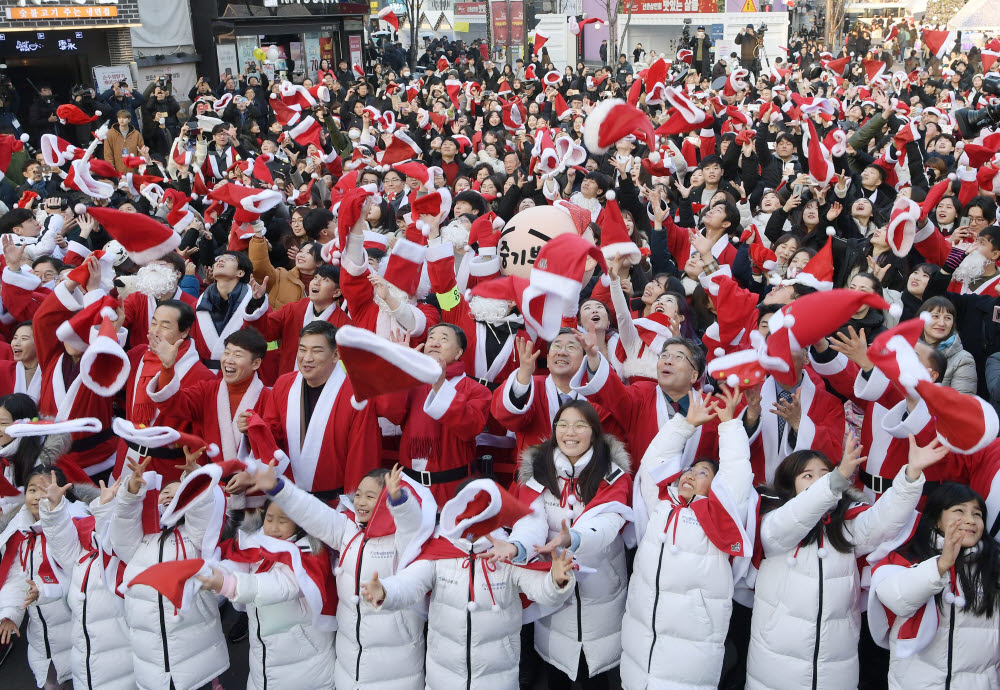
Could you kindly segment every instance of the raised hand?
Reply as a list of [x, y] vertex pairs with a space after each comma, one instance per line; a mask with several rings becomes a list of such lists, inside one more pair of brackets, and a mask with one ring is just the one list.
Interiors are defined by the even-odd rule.
[[206, 449], [205, 445], [195, 451], [191, 451], [187, 445], [182, 448], [185, 458], [185, 462], [179, 465], [175, 465], [175, 468], [181, 470], [182, 474], [189, 474], [197, 470], [200, 466], [198, 462]]
[[247, 489], [253, 487], [254, 483], [254, 477], [245, 471], [241, 471], [232, 476], [224, 489], [227, 494], [233, 495], [237, 495], [245, 493]]
[[403, 471], [400, 465], [396, 463], [390, 472], [386, 475], [385, 480], [387, 495], [394, 501], [398, 501], [402, 493], [402, 477]]
[[200, 575], [195, 575], [195, 578], [202, 583], [202, 588], [210, 590], [217, 593], [221, 592], [224, 582], [224, 576], [222, 572], [215, 567], [211, 565], [211, 575], [206, 576]]
[[559, 549], [568, 549], [572, 542], [569, 526], [567, 521], [564, 518], [561, 522], [561, 528], [559, 533], [544, 545], [535, 545], [534, 548], [539, 554], [544, 555], [554, 554]]
[[714, 244], [711, 239], [706, 236], [699, 233], [692, 229], [689, 232], [689, 242], [701, 256], [707, 260], [707, 259], [712, 257], [712, 249]]
[[866, 371], [871, 370], [874, 366], [867, 354], [868, 345], [864, 328], [859, 332], [855, 331], [854, 326], [849, 326], [847, 335], [841, 332], [834, 334], [834, 339], [830, 341], [831, 349], [843, 354], [850, 360]]
[[77, 217], [77, 222], [80, 229], [80, 238], [87, 238], [96, 226], [96, 220], [88, 212]]
[[560, 552], [553, 552], [552, 561], [550, 568], [550, 574], [556, 586], [561, 589], [567, 585], [572, 578], [573, 569], [573, 561], [572, 556], [567, 549]]
[[18, 271], [24, 262], [24, 246], [16, 244], [12, 234], [5, 234], [0, 237], [0, 243], [2, 246], [5, 263], [12, 271]]
[[927, 445], [922, 447], [918, 445], [915, 436], [910, 433], [909, 440], [908, 462], [906, 471], [907, 477], [911, 480], [916, 480], [925, 469], [938, 462], [947, 456], [950, 450], [935, 438]]
[[840, 463], [837, 469], [845, 479], [851, 480], [859, 466], [868, 458], [861, 455], [861, 446], [853, 431], [849, 431], [844, 443], [844, 452]]
[[148, 349], [156, 355], [159, 359], [163, 368], [168, 369], [173, 367], [177, 359], [180, 347], [184, 340], [179, 340], [175, 343], [171, 343], [161, 336], [150, 333], [148, 336]]
[[53, 470], [48, 478], [43, 479], [43, 485], [46, 491], [46, 495], [51, 509], [55, 509], [66, 494], [72, 487], [72, 483], [67, 483], [62, 486], [58, 486], [56, 476]]
[[801, 417], [801, 387], [792, 394], [791, 399], [787, 401], [779, 400], [775, 401], [771, 411], [783, 418], [797, 433]]
[[499, 561], [509, 562], [516, 556], [518, 551], [515, 545], [504, 540], [496, 538], [491, 535], [486, 535], [491, 544], [491, 548], [481, 554], [479, 557], [487, 560], [492, 563], [501, 562]]
[[243, 434], [247, 432], [251, 415], [251, 411], [244, 411], [238, 415], [236, 422], [238, 430]]
[[132, 473], [128, 480], [127, 487], [128, 492], [132, 494], [138, 494], [141, 489], [146, 483], [142, 476], [151, 462], [151, 458], [146, 457], [139, 463], [129, 460], [127, 464]]
[[515, 339], [515, 343], [519, 364], [517, 380], [521, 385], [529, 385], [536, 368], [541, 349], [535, 349], [533, 342], [527, 339]]
[[608, 262], [608, 277], [613, 281], [618, 280], [622, 270], [623, 260], [620, 254], [616, 254], [614, 259]]
[[264, 280], [259, 284], [252, 276], [249, 282], [252, 292], [253, 299], [262, 299], [267, 293], [267, 289], [269, 280], [269, 276], [265, 276]]
[[833, 221], [842, 213], [843, 207], [840, 202], [834, 202], [830, 207], [827, 212], [826, 216], [828, 221]]
[[742, 394], [739, 385], [732, 389], [722, 383], [718, 402], [714, 402], [714, 409], [720, 423], [730, 421], [735, 418], [735, 411], [738, 404], [742, 397]]
[[688, 394], [689, 402], [688, 411], [686, 417], [687, 422], [693, 426], [697, 427], [709, 422], [717, 416], [716, 410], [709, 402], [709, 396], [697, 392], [692, 389]]
[[867, 257], [867, 263], [870, 274], [871, 273], [882, 282], [890, 267], [890, 263], [881, 267], [873, 257]]
[[262, 493], [266, 493], [274, 489], [278, 480], [276, 471], [277, 461], [272, 459], [266, 465], [259, 467], [253, 476], [254, 479], [253, 490]]
[[941, 552], [937, 562], [939, 574], [943, 577], [954, 566], [961, 551], [964, 534], [960, 528], [962, 519], [960, 516], [945, 525], [944, 532], [944, 541]]
[[120, 487], [122, 480], [120, 476], [111, 486], [106, 486], [103, 480], [99, 481], [100, 495], [99, 505], [105, 505], [114, 499]]
[[379, 580], [377, 571], [373, 572], [372, 579], [368, 582], [361, 584], [361, 594], [365, 600], [375, 606], [380, 606], [385, 599], [386, 594], [384, 588]]

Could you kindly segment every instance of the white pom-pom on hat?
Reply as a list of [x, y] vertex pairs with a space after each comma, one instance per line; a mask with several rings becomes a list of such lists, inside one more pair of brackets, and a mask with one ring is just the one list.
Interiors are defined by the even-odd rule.
[[652, 163], [657, 164], [663, 159], [658, 151], [653, 151], [649, 153], [648, 158]]
[[739, 381], [738, 376], [734, 374], [730, 374], [726, 379], [726, 383], [730, 388], [734, 388], [738, 385]]
[[726, 353], [725, 349], [721, 347], [719, 347], [714, 349], [713, 354], [717, 357], [721, 357], [725, 355]]
[[495, 602], [491, 608], [491, 610], [496, 613], [500, 611], [500, 606], [497, 604]]
[[99, 117], [103, 114], [102, 113], [100, 110], [96, 110], [94, 114]]
[[919, 318], [926, 323], [929, 323], [934, 319], [931, 313], [927, 311], [924, 311], [919, 314]]
[[895, 304], [890, 305], [889, 312], [891, 316], [898, 319], [902, 314], [903, 310], [901, 305], [897, 303], [893, 303]]
[[497, 217], [492, 221], [492, 227], [495, 229], [502, 229], [506, 223], [503, 218]]
[[827, 236], [832, 236], [836, 235], [836, 231], [834, 227], [832, 226], [827, 226], [826, 231]]
[[118, 316], [116, 310], [110, 307], [106, 306], [100, 310], [100, 317], [113, 320], [117, 320]]
[[790, 328], [794, 326], [795, 322], [795, 317], [790, 314], [784, 314], [784, 325], [786, 328]]
[[947, 176], [949, 180], [953, 181], [957, 179], [957, 175], [955, 172], [951, 172]]
[[615, 200], [616, 196], [616, 194], [614, 190], [610, 190], [606, 193], [605, 198], [609, 201]]
[[74, 206], [74, 211], [76, 215], [83, 215], [87, 213], [87, 209], [85, 205], [81, 203], [79, 203]]

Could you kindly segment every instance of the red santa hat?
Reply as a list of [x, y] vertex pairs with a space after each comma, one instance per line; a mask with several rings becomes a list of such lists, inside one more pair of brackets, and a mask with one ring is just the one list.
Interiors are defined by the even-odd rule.
[[862, 60], [862, 64], [865, 70], [867, 80], [869, 84], [873, 84], [879, 80], [884, 80], [886, 65], [884, 62], [875, 60]]
[[392, 26], [398, 33], [400, 24], [399, 18], [395, 13], [392, 7], [385, 7], [378, 12], [378, 18]]
[[937, 436], [941, 443], [957, 454], [971, 454], [981, 450], [994, 441], [1000, 432], [1000, 421], [994, 408], [987, 402], [975, 395], [964, 394], [948, 386], [936, 385], [928, 381], [917, 381], [916, 390], [925, 402], [930, 413], [934, 417]]
[[701, 109], [685, 94], [680, 90], [670, 86], [665, 89], [665, 98], [673, 106], [668, 112], [668, 119], [654, 132], [660, 136], [669, 136], [686, 133], [703, 127], [710, 123], [705, 112]]
[[375, 231], [366, 230], [363, 235], [364, 239], [363, 245], [366, 251], [375, 249], [383, 251], [388, 251], [388, 236]]
[[596, 222], [601, 228], [601, 250], [606, 260], [610, 261], [620, 254], [622, 259], [627, 259], [633, 264], [637, 264], [641, 259], [639, 248], [631, 238], [612, 190], [607, 193], [610, 197], [601, 211]]
[[599, 78], [595, 78], [594, 76], [590, 75], [587, 76], [586, 81], [587, 91], [597, 91], [603, 84], [607, 80], [609, 75], [605, 73]]
[[522, 312], [526, 327], [533, 338], [537, 336], [550, 341], [558, 334], [563, 314], [575, 308], [578, 301], [588, 257], [597, 261], [606, 274], [607, 265], [602, 253], [593, 243], [574, 233], [564, 233], [548, 241], [540, 248], [530, 272], [529, 283], [523, 292]]
[[717, 381], [724, 383], [732, 389], [738, 387], [743, 389], [750, 388], [762, 383], [766, 377], [766, 371], [759, 359], [757, 352], [751, 349], [747, 349], [729, 354], [719, 356], [711, 360], [706, 367], [706, 373]]
[[[100, 288], [106, 292], [110, 291], [113, 286], [115, 254], [101, 250], [96, 250], [90, 254], [97, 262], [97, 269], [100, 273]], [[86, 261], [67, 272], [67, 278], [81, 286], [87, 284], [92, 270], [92, 264]], [[83, 343], [87, 342], [89, 336], [81, 338], [79, 349], [83, 350]], [[113, 309], [118, 305], [112, 301], [110, 305]], [[95, 326], [98, 321], [94, 321]]]
[[533, 46], [532, 55], [534, 56], [538, 54], [550, 37], [548, 34], [539, 29], [535, 29], [534, 32]]
[[509, 83], [506, 78], [502, 78], [498, 86], [497, 94], [501, 96], [504, 96], [511, 93], [511, 88]]
[[56, 110], [56, 114], [62, 124], [77, 125], [83, 125], [95, 122], [102, 113], [98, 110], [91, 116], [89, 116], [77, 106], [72, 104], [62, 104]]
[[403, 163], [397, 163], [392, 166], [393, 169], [406, 177], [419, 180], [423, 188], [429, 191], [434, 188], [434, 182], [429, 170], [425, 164], [417, 161], [410, 161]]
[[931, 187], [924, 200], [920, 205], [920, 215], [917, 222], [923, 222], [928, 216], [937, 206], [944, 197], [946, 193], [949, 189], [952, 181], [950, 178], [945, 178]]
[[[109, 208], [99, 207], [88, 207], [87, 212], [100, 223], [107, 232], [124, 247], [132, 261], [141, 266], [148, 264], [159, 259], [176, 249], [180, 242], [180, 235], [169, 227], [143, 214], [128, 213]], [[227, 184], [222, 187], [234, 186]]]
[[379, 163], [384, 166], [392, 166], [398, 163], [416, 158], [421, 152], [421, 148], [412, 140], [408, 134], [400, 130], [393, 133], [392, 139], [387, 147], [378, 157]]
[[85, 151], [76, 146], [53, 134], [42, 134], [40, 140], [41, 150], [46, 164], [52, 167], [61, 167], [69, 161], [83, 157]]
[[647, 115], [637, 108], [620, 99], [608, 99], [596, 105], [586, 119], [583, 134], [584, 144], [591, 154], [603, 154], [619, 140], [635, 133], [641, 134], [651, 152], [650, 159], [656, 154], [656, 141], [652, 125]]
[[491, 211], [486, 214], [477, 218], [472, 224], [468, 241], [469, 245], [475, 244], [478, 249], [475, 257], [471, 262], [469, 268], [470, 274], [478, 280], [484, 280], [499, 275], [501, 264], [497, 249], [501, 234], [500, 230], [504, 227], [505, 221]]
[[1000, 169], [994, 164], [988, 164], [978, 169], [976, 177], [978, 186], [993, 195], [1000, 195]]
[[703, 339], [706, 346], [709, 361], [735, 350], [739, 350], [749, 346], [750, 333], [757, 328], [758, 314], [756, 307], [756, 295], [742, 287], [731, 277], [731, 269], [727, 266], [709, 277], [702, 276], [701, 283], [715, 307], [717, 320], [706, 329]]
[[147, 175], [141, 175], [137, 173], [127, 173], [122, 177], [122, 181], [119, 186], [127, 190], [131, 196], [139, 196], [146, 185], [157, 184], [164, 181], [162, 177]]
[[200, 546], [202, 556], [215, 558], [219, 537], [224, 523], [226, 499], [219, 484], [224, 469], [215, 463], [209, 463], [188, 474], [182, 481], [170, 503], [159, 518], [162, 527], [174, 527], [192, 506], [204, 500], [210, 500], [213, 505]]
[[165, 192], [161, 200], [165, 205], [169, 200], [171, 207], [166, 219], [168, 223], [177, 233], [181, 233], [188, 228], [194, 219], [194, 215], [189, 206], [189, 203], [192, 199], [183, 193], [173, 188], [168, 188]]
[[92, 175], [88, 161], [80, 159], [71, 163], [62, 183], [63, 188], [78, 191], [89, 197], [97, 199], [109, 199], [115, 191], [115, 186], [109, 183], [95, 179]]
[[306, 116], [297, 124], [288, 130], [288, 134], [300, 147], [307, 148], [311, 143], [322, 151], [323, 147], [321, 136], [321, 125], [311, 116]]
[[283, 127], [288, 127], [293, 126], [298, 123], [302, 115], [301, 106], [290, 106], [273, 92], [270, 98], [269, 104], [274, 114], [276, 121]]
[[272, 174], [267, 164], [271, 162], [274, 158], [272, 154], [260, 153], [253, 161], [252, 174], [252, 178], [262, 184], [265, 188], [272, 189], [276, 189]]
[[181, 147], [178, 140], [178, 144], [174, 146], [171, 153], [173, 162], [179, 167], [190, 166], [193, 159], [193, 151], [182, 148]]
[[219, 456], [219, 447], [213, 443], [208, 443], [201, 437], [194, 434], [180, 432], [170, 426], [136, 426], [133, 422], [117, 417], [113, 419], [112, 425], [115, 435], [134, 445], [145, 448], [167, 448], [182, 449], [186, 447], [192, 452], [205, 447], [205, 455], [210, 458], [215, 458]]
[[562, 74], [556, 70], [550, 70], [543, 75], [542, 80], [543, 85], [547, 87], [555, 87], [562, 81]]
[[828, 187], [834, 178], [835, 170], [831, 155], [817, 133], [814, 123], [811, 118], [805, 118], [806, 126], [803, 130], [803, 145], [806, 149], [810, 173], [821, 188]]
[[36, 192], [25, 190], [15, 205], [15, 208], [27, 208], [36, 200], [40, 198], [40, 195]]
[[659, 58], [647, 69], [643, 81], [646, 94], [646, 105], [650, 106], [664, 103], [666, 98], [667, 74], [667, 63], [663, 58]]
[[201, 587], [201, 582], [195, 578], [196, 575], [209, 576], [212, 572], [203, 559], [184, 559], [157, 563], [141, 571], [128, 583], [128, 587], [149, 586], [172, 603], [177, 611], [184, 612], [189, 610]]
[[363, 80], [365, 77], [365, 71], [363, 67], [359, 64], [355, 64], [352, 66], [352, 70], [355, 74], [359, 80]]
[[577, 21], [574, 16], [569, 16], [569, 30], [574, 35], [579, 35], [584, 27], [589, 24], [592, 24], [597, 30], [601, 29], [603, 25], [601, 20], [595, 17], [587, 18], [585, 13], [582, 20]]
[[448, 188], [440, 188], [422, 196], [418, 196], [411, 204], [411, 213], [414, 218], [418, 218], [416, 222], [417, 229], [421, 231], [425, 237], [429, 234], [430, 227], [418, 217], [425, 215], [430, 215], [442, 220], [451, 211], [452, 199], [451, 194]]
[[534, 63], [527, 65], [524, 74], [524, 81], [537, 81], [536, 71], [536, 67]]
[[921, 32], [921, 38], [924, 45], [932, 55], [941, 60], [950, 52], [956, 41], [957, 34], [956, 31], [924, 29]]
[[749, 247], [749, 251], [753, 272], [757, 274], [772, 270], [777, 267], [777, 258], [775, 253], [761, 243], [751, 243]]
[[786, 285], [800, 284], [821, 291], [831, 290], [833, 286], [834, 265], [832, 251], [832, 228], [827, 229], [828, 238], [823, 248], [812, 257], [797, 275], [782, 282]]
[[450, 539], [459, 539], [471, 534], [473, 541], [489, 534], [502, 527], [511, 528], [517, 520], [531, 513], [530, 507], [517, 499], [491, 479], [477, 479], [467, 483], [454, 497], [442, 506], [439, 525], [439, 534]]
[[863, 306], [884, 310], [890, 309], [889, 304], [879, 295], [848, 289], [835, 289], [811, 293], [801, 297], [783, 307], [768, 319], [769, 336], [758, 352], [762, 363], [778, 382], [786, 386], [794, 386], [797, 382], [792, 355], [838, 329]]
[[556, 208], [570, 216], [577, 234], [581, 236], [585, 233], [593, 219], [593, 217], [590, 211], [582, 207], [564, 200], [558, 200], [552, 204]]
[[100, 313], [102, 320], [96, 335], [91, 334], [90, 341], [80, 359], [80, 377], [85, 386], [101, 397], [112, 397], [120, 391], [127, 381], [131, 368], [130, 361], [119, 340], [119, 333], [115, 330], [114, 322], [117, 318], [117, 314], [113, 309], [103, 308]]
[[527, 109], [519, 99], [512, 99], [503, 105], [502, 110], [502, 119], [505, 129], [512, 132], [519, 130], [524, 129], [527, 118]]
[[399, 238], [394, 245], [387, 262], [384, 277], [386, 281], [405, 293], [409, 296], [413, 296], [418, 290], [423, 267], [426, 256], [427, 247], [403, 238]]
[[[347, 241], [352, 228], [361, 218], [361, 214], [368, 196], [377, 196], [373, 185], [364, 185], [366, 186], [349, 188], [342, 196], [337, 213], [338, 235], [336, 247], [342, 250], [346, 247]], [[330, 242], [322, 248], [325, 253], [324, 260], [337, 264], [340, 258], [340, 251], [333, 251], [334, 247]]]
[[985, 43], [980, 55], [980, 59], [982, 66], [983, 74], [989, 73], [992, 67], [1000, 55], [1000, 38], [994, 37]]
[[738, 93], [747, 89], [748, 85], [745, 80], [749, 75], [749, 71], [739, 66], [731, 72], [726, 81], [723, 91], [724, 96], [736, 96]]
[[259, 219], [260, 215], [272, 209], [283, 201], [281, 193], [276, 190], [263, 190], [231, 183], [216, 186], [208, 195], [209, 200], [221, 201], [237, 209], [233, 219], [234, 225], [242, 225], [254, 222]]
[[923, 333], [925, 325], [931, 315], [925, 312], [921, 317], [901, 322], [896, 326], [879, 334], [868, 348], [867, 354], [871, 362], [891, 381], [901, 386], [909, 395], [916, 396], [915, 386], [918, 380], [930, 380], [929, 375], [913, 349]]
[[677, 61], [688, 65], [691, 66], [693, 63], [694, 54], [692, 50], [688, 49], [680, 49], [676, 55]]
[[[442, 370], [438, 361], [407, 346], [394, 343], [368, 330], [350, 326], [343, 326], [337, 330], [336, 340], [340, 358], [350, 379], [356, 400], [363, 401], [381, 394], [405, 391], [424, 384], [432, 384], [439, 380]], [[398, 240], [410, 244], [406, 239]]]
[[58, 434], [83, 433], [95, 434], [103, 431], [103, 426], [99, 418], [85, 417], [58, 421], [51, 419], [17, 420], [5, 429], [5, 434], [13, 438], [48, 436]]
[[899, 257], [906, 257], [912, 248], [916, 232], [916, 226], [922, 215], [921, 207], [909, 198], [901, 195], [896, 198], [892, 208], [889, 222], [886, 231], [886, 240], [894, 254]]

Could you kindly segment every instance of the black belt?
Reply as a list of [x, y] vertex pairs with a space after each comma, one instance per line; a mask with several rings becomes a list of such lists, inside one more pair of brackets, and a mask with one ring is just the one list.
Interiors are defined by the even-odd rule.
[[492, 392], [501, 386], [503, 382], [490, 382], [485, 379], [478, 378], [472, 377], [474, 381], [488, 388]]
[[69, 452], [84, 452], [92, 450], [115, 436], [111, 428], [106, 428], [101, 431], [73, 441], [71, 444]]
[[415, 480], [419, 481], [422, 485], [426, 487], [458, 481], [466, 478], [469, 474], [469, 466], [462, 466], [456, 468], [435, 472], [419, 471], [406, 467], [402, 468], [405, 474]]
[[[881, 495], [891, 487], [893, 483], [893, 479], [873, 475], [863, 470], [859, 470], [859, 475], [863, 484], [870, 489], [877, 495]], [[921, 493], [927, 495], [932, 492], [940, 486], [942, 482], [926, 480]]]
[[136, 451], [142, 457], [146, 457], [167, 460], [184, 460], [185, 456], [183, 450], [178, 448], [162, 447], [155, 447], [151, 448], [126, 440], [126, 443], [129, 448]]

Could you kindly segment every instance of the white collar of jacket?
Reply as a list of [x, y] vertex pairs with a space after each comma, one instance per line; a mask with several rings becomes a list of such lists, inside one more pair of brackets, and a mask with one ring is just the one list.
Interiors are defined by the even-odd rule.
[[593, 448], [591, 447], [582, 455], [577, 460], [575, 464], [570, 462], [569, 458], [560, 450], [557, 448], [553, 450], [553, 459], [558, 477], [567, 478], [578, 477], [583, 470], [588, 464], [592, 457], [593, 453]]

